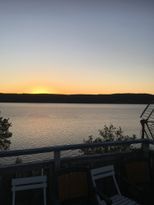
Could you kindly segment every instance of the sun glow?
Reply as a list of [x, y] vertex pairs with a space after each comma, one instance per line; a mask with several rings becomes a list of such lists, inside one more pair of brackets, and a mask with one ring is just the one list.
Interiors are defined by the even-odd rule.
[[43, 87], [36, 87], [32, 89], [31, 92], [33, 94], [46, 94], [53, 93], [55, 92], [51, 89], [50, 89]]

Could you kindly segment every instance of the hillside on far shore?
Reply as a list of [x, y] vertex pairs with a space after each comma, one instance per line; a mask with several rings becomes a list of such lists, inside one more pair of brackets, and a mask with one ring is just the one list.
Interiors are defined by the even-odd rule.
[[125, 104], [146, 104], [154, 102], [154, 95], [150, 94], [95, 94], [81, 94], [83, 95], [77, 94], [73, 94], [69, 95], [63, 94], [10, 94], [0, 93], [0, 102], [6, 102], [33, 103], [106, 103]]

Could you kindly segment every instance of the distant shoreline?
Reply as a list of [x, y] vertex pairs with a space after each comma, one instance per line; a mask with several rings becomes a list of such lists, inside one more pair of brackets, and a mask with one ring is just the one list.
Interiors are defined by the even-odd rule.
[[150, 94], [125, 94], [69, 94], [20, 94], [9, 94], [1, 93], [0, 96], [0, 103], [75, 103], [104, 104], [108, 103], [109, 104], [146, 104], [154, 102], [154, 95]]

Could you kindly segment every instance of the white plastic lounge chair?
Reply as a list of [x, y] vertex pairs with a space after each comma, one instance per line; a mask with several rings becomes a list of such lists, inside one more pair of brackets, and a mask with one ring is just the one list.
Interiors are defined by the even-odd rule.
[[12, 179], [12, 190], [13, 194], [12, 201], [12, 205], [15, 205], [15, 195], [17, 191], [29, 190], [36, 189], [43, 189], [43, 194], [44, 200], [43, 198], [44, 204], [45, 205], [46, 205], [46, 193], [47, 181], [47, 177], [45, 176], [35, 176], [33, 177], [28, 177], [20, 178], [16, 178]]
[[[115, 177], [115, 174], [113, 165], [109, 165], [111, 166], [105, 166], [100, 168], [92, 169], [91, 172], [92, 182], [94, 187], [96, 191], [96, 195], [99, 205], [110, 205], [108, 204], [117, 205], [137, 205], [138, 203], [133, 200], [126, 197], [121, 194], [117, 181]], [[108, 190], [109, 188], [107, 182], [108, 179], [113, 185], [111, 189], [109, 190]], [[103, 179], [105, 183], [103, 187]], [[111, 192], [110, 193], [106, 193], [107, 192]], [[102, 187], [99, 186], [102, 185]], [[106, 178], [106, 183], [105, 181]], [[104, 193], [102, 192], [106, 192]]]

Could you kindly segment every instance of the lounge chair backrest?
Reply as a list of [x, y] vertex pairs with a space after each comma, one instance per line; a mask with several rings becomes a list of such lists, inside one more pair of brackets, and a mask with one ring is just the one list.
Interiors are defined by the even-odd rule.
[[113, 181], [114, 183], [118, 194], [121, 195], [121, 194], [117, 181], [115, 177], [115, 174], [113, 165], [108, 165], [110, 166], [106, 166], [94, 169], [91, 170], [92, 181], [94, 186], [96, 187], [96, 180], [101, 179], [108, 177], [110, 177], [110, 175], [113, 179]]
[[[101, 168], [92, 169], [91, 172], [92, 182], [95, 189], [97, 201], [98, 201], [99, 205], [122, 205], [126, 204], [133, 205], [137, 205], [139, 204], [135, 201], [129, 198], [122, 195], [121, 194], [118, 184], [116, 179], [113, 165], [108, 165], [110, 166], [99, 167]], [[109, 179], [111, 179], [110, 182], [111, 183], [108, 183]], [[108, 190], [108, 185], [111, 185], [111, 188], [110, 186]], [[102, 187], [100, 186], [101, 184], [102, 186]]]
[[12, 205], [15, 205], [15, 195], [16, 191], [28, 190], [37, 189], [43, 189], [44, 203], [44, 205], [46, 205], [46, 193], [47, 181], [47, 177], [45, 176], [36, 176], [32, 177], [16, 178], [12, 179], [12, 193], [13, 191]]

